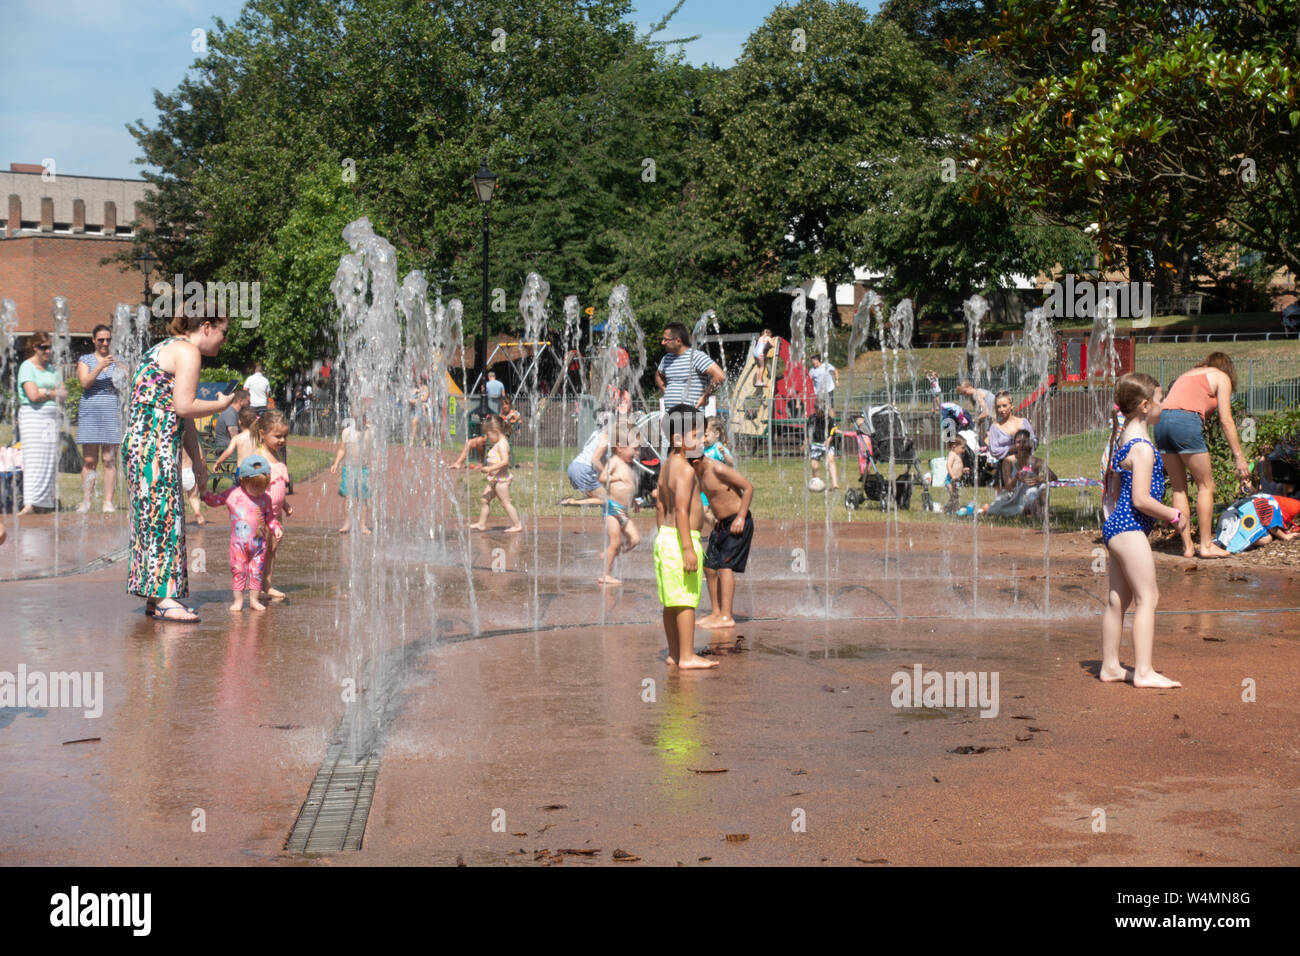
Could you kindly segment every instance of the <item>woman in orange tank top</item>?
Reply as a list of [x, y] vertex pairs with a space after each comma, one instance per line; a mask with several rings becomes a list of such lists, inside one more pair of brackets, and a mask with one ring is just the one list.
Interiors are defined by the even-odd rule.
[[1198, 494], [1197, 508], [1199, 547], [1193, 548], [1190, 524], [1181, 531], [1185, 557], [1215, 558], [1229, 556], [1227, 552], [1213, 543], [1213, 509], [1215, 488], [1210, 455], [1202, 431], [1205, 419], [1217, 409], [1223, 431], [1234, 454], [1237, 475], [1244, 479], [1249, 476], [1249, 467], [1242, 452], [1231, 410], [1231, 396], [1236, 387], [1235, 369], [1229, 355], [1214, 351], [1203, 362], [1180, 376], [1170, 389], [1163, 403], [1161, 415], [1153, 430], [1154, 442], [1161, 453], [1169, 476], [1173, 507], [1188, 514], [1188, 473], [1196, 483]]

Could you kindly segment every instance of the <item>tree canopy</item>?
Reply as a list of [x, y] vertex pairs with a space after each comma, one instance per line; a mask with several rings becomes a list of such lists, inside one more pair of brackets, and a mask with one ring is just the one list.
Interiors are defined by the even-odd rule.
[[723, 328], [753, 328], [774, 292], [817, 276], [841, 283], [862, 266], [882, 275], [880, 290], [938, 307], [1092, 251], [1085, 227], [1098, 222], [1097, 249], [1110, 261], [1186, 275], [1197, 252], [1236, 242], [1296, 268], [1300, 244], [1296, 0], [1186, 0], [1159, 5], [1126, 0], [1010, 0], [1006, 10], [988, 0], [887, 0], [876, 17], [849, 0], [806, 0], [777, 6], [750, 36], [733, 68], [693, 68], [654, 32], [637, 34], [628, 0], [427, 3], [422, 0], [250, 0], [233, 24], [216, 21], [206, 52], [172, 93], [156, 92], [157, 120], [132, 124], [152, 188], [145, 209], [158, 228], [138, 233], [161, 259], [162, 275], [262, 283], [262, 324], [231, 334], [237, 359], [262, 358], [276, 379], [329, 350], [333, 315], [328, 290], [345, 223], [366, 214], [398, 250], [400, 267], [424, 269], [433, 293], [463, 298], [467, 330], [480, 328], [481, 210], [469, 180], [483, 156], [500, 179], [491, 217], [490, 287], [504, 289], [505, 310], [488, 314], [492, 333], [521, 327], [513, 308], [526, 273], [537, 270], [552, 284], [552, 315], [570, 293], [600, 309], [614, 284], [628, 283], [634, 310], [647, 328], [714, 309]]
[[979, 56], [1029, 78], [1009, 98], [1017, 113], [1005, 127], [985, 129], [969, 152], [979, 163], [980, 187], [1029, 208], [1051, 222], [1084, 226], [1095, 222], [1103, 262], [1127, 265], [1134, 279], [1153, 273], [1159, 289], [1186, 282], [1199, 250], [1226, 237], [1264, 254], [1272, 263], [1300, 271], [1300, 111], [1296, 82], [1300, 72], [1300, 6], [1293, 0], [1199, 0], [1156, 4], [1131, 0], [1097, 3], [1080, 0], [1010, 0], [994, 34], [973, 43]]

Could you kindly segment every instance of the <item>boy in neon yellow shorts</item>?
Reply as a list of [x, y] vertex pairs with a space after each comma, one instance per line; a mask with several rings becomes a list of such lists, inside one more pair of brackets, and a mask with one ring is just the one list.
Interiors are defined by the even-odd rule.
[[663, 605], [663, 621], [668, 648], [667, 664], [685, 669], [715, 668], [718, 662], [701, 658], [694, 652], [695, 611], [700, 599], [704, 553], [699, 536], [704, 518], [698, 478], [688, 459], [699, 458], [703, 451], [704, 413], [690, 404], [680, 404], [668, 409], [665, 420], [670, 452], [663, 461], [658, 480], [656, 514], [658, 528], [653, 547], [656, 578], [660, 600]]

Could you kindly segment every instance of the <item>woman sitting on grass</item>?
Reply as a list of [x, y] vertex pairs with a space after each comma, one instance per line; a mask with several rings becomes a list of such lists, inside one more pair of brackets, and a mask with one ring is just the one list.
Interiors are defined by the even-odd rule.
[[1032, 455], [1034, 438], [1028, 429], [1019, 429], [1013, 437], [1012, 452], [1002, 460], [1000, 470], [1000, 493], [988, 504], [984, 506], [981, 513], [1009, 517], [1026, 514], [1041, 518], [1047, 505], [1049, 482], [1057, 480], [1057, 476], [1042, 459]]

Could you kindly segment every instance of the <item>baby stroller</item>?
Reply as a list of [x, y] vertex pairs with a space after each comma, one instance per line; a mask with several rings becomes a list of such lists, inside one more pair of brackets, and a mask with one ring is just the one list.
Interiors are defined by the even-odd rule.
[[[855, 510], [870, 501], [878, 502], [881, 511], [887, 510], [891, 499], [898, 508], [909, 511], [913, 487], [920, 487], [924, 510], [933, 510], [929, 490], [922, 479], [914, 443], [909, 437], [901, 413], [894, 405], [871, 406], [864, 415], [855, 420], [855, 433], [867, 437], [868, 467], [860, 462], [861, 488], [847, 490], [845, 503], [848, 510]], [[877, 469], [877, 462], [902, 466], [902, 470], [892, 475], [884, 475]]]
[[986, 487], [996, 484], [998, 480], [999, 461], [993, 458], [986, 445], [980, 446], [977, 433], [973, 427], [958, 431], [958, 435], [965, 440], [966, 449], [963, 455], [963, 465], [971, 470], [958, 481], [959, 486], [974, 486], [977, 476], [979, 486]]

